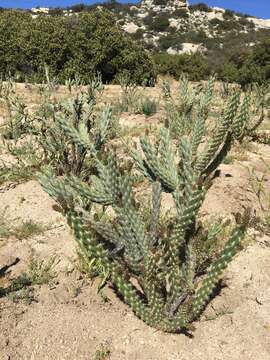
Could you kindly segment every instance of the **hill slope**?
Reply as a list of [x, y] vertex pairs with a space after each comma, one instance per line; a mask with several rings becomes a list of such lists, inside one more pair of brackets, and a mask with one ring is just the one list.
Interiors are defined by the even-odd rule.
[[[83, 78], [87, 77], [92, 70], [101, 72], [105, 81], [116, 81], [116, 74], [125, 72], [132, 75], [139, 70], [148, 78], [155, 78], [155, 74], [168, 74], [177, 78], [184, 72], [188, 73], [193, 81], [207, 78], [211, 73], [215, 73], [219, 79], [231, 82], [238, 82], [243, 85], [253, 82], [263, 83], [270, 78], [270, 20], [264, 20], [220, 8], [211, 8], [205, 4], [189, 5], [186, 0], [143, 0], [137, 4], [122, 4], [112, 0], [108, 3], [89, 5], [80, 4], [65, 8], [33, 8], [26, 13], [19, 11], [9, 11], [0, 14], [3, 19], [3, 27], [0, 23], [0, 37], [6, 51], [1, 54], [0, 72], [15, 74], [19, 72], [22, 77], [41, 75], [44, 59], [54, 75], [61, 79], [73, 77], [75, 73]], [[136, 48], [148, 65], [143, 69], [144, 63], [130, 49]], [[9, 42], [6, 30], [7, 26], [14, 30]], [[145, 80], [141, 74], [135, 78], [138, 83]], [[96, 27], [100, 29], [94, 42], [94, 35]], [[111, 19], [106, 24], [99, 20], [103, 18]], [[120, 44], [123, 52], [118, 56]], [[32, 34], [36, 32], [37, 40]], [[117, 34], [117, 42], [113, 34]], [[97, 49], [101, 55], [97, 57]], [[123, 38], [128, 46], [123, 44]], [[55, 35], [51, 33], [54, 28]], [[40, 33], [45, 34], [40, 38]]]
[[119, 25], [128, 33], [137, 40], [141, 42], [149, 49], [155, 51], [166, 51], [171, 54], [193, 53], [198, 51], [203, 52], [214, 49], [231, 47], [236, 42], [238, 46], [252, 46], [259, 41], [270, 37], [270, 20], [259, 19], [248, 15], [216, 7], [212, 8], [202, 3], [195, 5], [189, 5], [187, 0], [142, 0], [137, 5], [131, 4], [122, 4], [115, 1], [111, 1], [104, 4], [96, 4], [88, 6], [81, 4], [76, 5], [63, 9], [59, 8], [55, 9], [32, 9], [33, 16], [37, 16], [41, 13], [46, 13], [50, 15], [60, 15], [69, 16], [84, 11], [89, 11], [95, 8], [106, 8], [115, 14]]
[[173, 0], [169, 1], [161, 0], [143, 0], [137, 6], [123, 7], [123, 9], [115, 7], [112, 11], [116, 14], [123, 29], [139, 40], [145, 42], [149, 48], [156, 50], [166, 51], [172, 54], [210, 50], [217, 47], [221, 48], [236, 37], [245, 45], [250, 46], [265, 37], [270, 36], [270, 20], [257, 19], [249, 16], [220, 8], [211, 8], [204, 4], [188, 6], [186, 1]]

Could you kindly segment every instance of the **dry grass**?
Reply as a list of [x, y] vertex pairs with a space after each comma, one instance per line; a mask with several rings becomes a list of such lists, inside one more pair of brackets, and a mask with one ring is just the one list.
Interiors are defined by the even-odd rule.
[[8, 219], [5, 215], [6, 209], [5, 209], [1, 212], [0, 221], [0, 240], [6, 240], [12, 237], [17, 238], [15, 239], [21, 240], [29, 238], [35, 236], [43, 234], [45, 231], [49, 230], [49, 227], [33, 221], [33, 220], [24, 221], [20, 224], [14, 225], [14, 220]]

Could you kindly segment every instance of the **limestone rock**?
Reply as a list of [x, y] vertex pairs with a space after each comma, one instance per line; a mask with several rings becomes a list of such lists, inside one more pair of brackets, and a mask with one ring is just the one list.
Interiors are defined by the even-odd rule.
[[158, 12], [163, 10], [169, 11], [173, 11], [180, 8], [188, 8], [188, 1], [186, 0], [142, 0], [139, 7], [154, 11]]
[[135, 32], [137, 31], [139, 27], [133, 22], [132, 22], [125, 24], [123, 27], [123, 29], [127, 32], [131, 34], [133, 33], [137, 33]]

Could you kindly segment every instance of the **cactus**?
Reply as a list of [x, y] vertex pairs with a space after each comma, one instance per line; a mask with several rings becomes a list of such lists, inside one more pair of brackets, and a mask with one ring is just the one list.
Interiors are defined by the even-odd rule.
[[60, 174], [72, 173], [74, 175], [78, 175], [83, 173], [84, 163], [90, 160], [92, 154], [99, 150], [103, 145], [110, 127], [110, 123], [112, 119], [112, 115], [110, 107], [106, 107], [101, 114], [100, 119], [94, 119], [92, 107], [92, 103], [88, 104], [83, 93], [75, 96], [71, 101], [65, 102], [60, 104], [60, 111], [54, 106], [50, 109], [51, 104], [46, 108], [41, 110], [37, 117], [40, 129], [36, 134], [36, 138], [38, 143], [43, 150], [44, 158], [43, 163], [51, 165]]
[[[108, 138], [114, 136], [112, 129], [112, 123], [114, 119], [111, 106], [105, 105], [103, 109], [99, 110], [96, 105], [97, 98], [104, 88], [99, 75], [93, 77], [89, 85], [83, 89], [78, 81], [70, 91], [69, 97], [65, 99], [57, 99], [55, 95], [57, 85], [55, 80], [50, 80], [48, 68], [45, 67], [46, 82], [38, 87], [41, 97], [41, 103], [34, 111], [25, 104], [15, 93], [15, 83], [10, 79], [5, 83], [0, 83], [0, 100], [4, 101], [8, 112], [7, 122], [1, 126], [0, 133], [3, 137], [8, 151], [17, 160], [12, 170], [16, 178], [29, 179], [44, 166], [49, 166], [57, 176], [62, 175], [73, 175], [81, 179], [88, 178], [94, 168], [94, 158], [102, 153]], [[6, 169], [2, 168], [3, 178], [5, 178]]]
[[[110, 280], [124, 300], [131, 307], [135, 314], [150, 326], [166, 332], [176, 332], [193, 329], [192, 322], [199, 317], [210, 299], [222, 273], [237, 252], [244, 236], [246, 225], [237, 225], [233, 230], [223, 250], [213, 259], [201, 244], [214, 241], [221, 231], [220, 226], [210, 226], [208, 231], [201, 231], [201, 226], [197, 222], [199, 210], [206, 194], [209, 177], [224, 158], [235, 140], [242, 136], [247, 120], [249, 99], [245, 97], [240, 106], [240, 95], [237, 91], [231, 96], [214, 130], [210, 136], [206, 120], [213, 93], [213, 80], [210, 80], [205, 91], [198, 98], [197, 116], [188, 136], [184, 134], [175, 140], [169, 128], [161, 128], [159, 137], [154, 144], [147, 136], [141, 139], [141, 152], [132, 147], [129, 152], [134, 166], [152, 185], [150, 215], [146, 215], [144, 202], [139, 202], [135, 193], [131, 173], [124, 172], [117, 154], [112, 150], [102, 155], [95, 137], [87, 137], [85, 127], [77, 128], [70, 122], [61, 119], [61, 126], [75, 144], [88, 148], [92, 158], [91, 167], [92, 171], [87, 178], [81, 178], [75, 174], [66, 173], [61, 179], [48, 170], [40, 177], [40, 181], [45, 190], [60, 204], [77, 241], [90, 258], [95, 258], [110, 276]], [[166, 223], [161, 223], [164, 193], [170, 194], [173, 200], [174, 211]], [[107, 129], [107, 121], [101, 121], [101, 129]], [[110, 216], [106, 215], [106, 208], [110, 208]], [[204, 147], [200, 150], [200, 143], [204, 143]], [[170, 97], [169, 90], [166, 96]], [[202, 280], [201, 273], [205, 274]]]
[[207, 120], [206, 119], [213, 99], [214, 91], [215, 76], [210, 78], [206, 86], [202, 89], [200, 84], [196, 90], [189, 82], [187, 76], [183, 75], [180, 78], [178, 95], [176, 99], [173, 96], [169, 83], [165, 80], [162, 84], [163, 98], [165, 103], [166, 115], [166, 122], [167, 126], [170, 130], [172, 136], [176, 138], [185, 134], [190, 134], [197, 117]]
[[16, 84], [12, 78], [8, 77], [7, 81], [5, 83], [0, 79], [0, 101], [4, 102], [8, 113], [7, 120], [3, 127], [3, 131], [0, 132], [4, 139], [17, 141], [20, 138], [24, 136], [31, 130], [33, 125], [32, 122], [33, 120], [29, 113], [27, 107], [16, 94]]
[[243, 236], [243, 228], [238, 225], [232, 233], [225, 247], [221, 253], [218, 259], [213, 263], [201, 285], [195, 292], [195, 298], [193, 304], [193, 309], [194, 315], [199, 314], [207, 302], [213, 291], [221, 274], [236, 253], [239, 248], [240, 243]]
[[235, 120], [234, 124], [235, 136], [241, 143], [246, 137], [253, 141], [264, 144], [269, 144], [269, 134], [266, 132], [258, 131], [259, 127], [263, 123], [265, 119], [269, 118], [269, 110], [270, 106], [269, 89], [270, 89], [269, 84], [257, 85], [259, 84], [253, 84], [245, 95], [243, 101], [241, 110], [238, 116]]
[[[69, 207], [63, 207], [67, 215], [69, 223], [79, 244], [90, 253], [92, 257], [96, 258], [110, 274], [112, 283], [137, 315], [148, 324], [164, 331], [175, 332], [190, 328], [190, 324], [200, 313], [211, 294], [215, 285], [218, 281], [221, 272], [227, 265], [235, 253], [240, 240], [244, 236], [244, 231], [235, 230], [220, 257], [209, 271], [206, 279], [199, 289], [195, 290], [195, 284], [198, 280], [196, 270], [200, 265], [197, 261], [193, 246], [192, 228], [196, 227], [195, 220], [199, 208], [206, 192], [197, 184], [197, 176], [190, 164], [191, 152], [189, 143], [184, 141], [182, 153], [185, 157], [182, 164], [183, 174], [176, 189], [171, 189], [175, 203], [177, 214], [174, 219], [173, 229], [165, 236], [160, 238], [159, 221], [162, 201], [161, 194], [165, 190], [163, 182], [158, 179], [153, 183], [152, 196], [152, 211], [150, 225], [146, 225], [134, 196], [129, 175], [121, 173], [117, 166], [117, 161], [115, 155], [110, 156], [106, 165], [97, 162], [96, 166], [99, 173], [98, 182], [92, 181], [90, 186], [68, 178], [63, 180], [50, 179], [47, 173], [41, 177], [41, 184], [49, 194], [58, 199], [59, 203], [76, 192], [82, 197], [105, 206], [111, 206], [116, 216], [113, 220], [97, 220], [88, 212], [82, 204], [81, 208], [73, 201]], [[141, 288], [134, 287], [132, 279], [136, 279]]]

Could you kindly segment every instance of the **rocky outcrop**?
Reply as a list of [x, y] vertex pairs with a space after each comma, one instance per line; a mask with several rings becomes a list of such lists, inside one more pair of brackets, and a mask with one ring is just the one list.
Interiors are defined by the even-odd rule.
[[160, 11], [164, 10], [169, 11], [175, 11], [176, 9], [183, 8], [188, 8], [188, 1], [186, 0], [142, 0], [139, 5], [140, 8], [142, 8], [154, 11]]
[[182, 43], [181, 45], [181, 49], [175, 49], [172, 47], [171, 47], [167, 49], [167, 53], [172, 55], [181, 54], [190, 54], [197, 53], [197, 52], [202, 54], [202, 53], [206, 52], [207, 49], [201, 44], [186, 43]]
[[131, 22], [129, 23], [125, 23], [127, 24], [123, 25], [123, 30], [124, 30], [129, 33], [132, 34], [132, 33], [136, 33], [136, 31], [140, 28], [135, 24], [133, 23], [135, 22]]
[[261, 29], [270, 29], [270, 20], [264, 20], [251, 17], [247, 17], [238, 13], [217, 7], [210, 7], [201, 3], [194, 6], [189, 6], [188, 0], [141, 0], [137, 5], [131, 6], [129, 12], [121, 12], [118, 14], [119, 18], [119, 22], [124, 30], [133, 35], [150, 49], [166, 51], [170, 54], [181, 54], [186, 53], [190, 54], [195, 52], [202, 53], [207, 52], [208, 46], [216, 42], [217, 47], [222, 48], [225, 38], [230, 37], [230, 33], [234, 37], [236, 33], [248, 34], [248, 32]]
[[248, 18], [248, 20], [253, 22], [254, 23], [256, 28], [269, 29], [270, 29], [270, 19], [266, 20], [267, 19], [250, 18]]
[[[110, 5], [109, 10], [115, 14], [117, 23], [121, 26], [124, 31], [128, 33], [138, 41], [151, 50], [163, 51], [172, 54], [194, 53], [197, 52], [203, 54], [214, 47], [222, 49], [227, 40], [235, 37], [235, 36], [252, 33], [252, 35], [246, 41], [246, 46], [250, 47], [260, 41], [260, 37], [256, 38], [256, 34], [261, 32], [257, 30], [263, 29], [270, 37], [270, 20], [259, 19], [254, 17], [249, 17], [236, 12], [217, 7], [210, 7], [206, 4], [200, 3], [196, 5], [189, 6], [188, 0], [142, 0], [132, 5], [116, 3], [115, 7]], [[40, 12], [44, 12], [43, 8], [38, 9], [32, 9], [32, 17], [40, 16]], [[73, 16], [73, 10], [63, 9], [63, 16]], [[108, 6], [100, 4], [96, 7], [101, 10], [105, 6], [108, 10]], [[41, 16], [50, 16], [47, 13]]]

